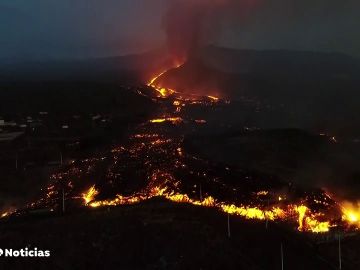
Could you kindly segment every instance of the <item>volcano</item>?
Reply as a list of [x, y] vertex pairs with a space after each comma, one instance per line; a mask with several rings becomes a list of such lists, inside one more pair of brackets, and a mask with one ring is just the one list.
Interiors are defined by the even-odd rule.
[[[3, 224], [10, 224], [39, 218], [62, 218], [75, 226], [85, 226], [86, 221], [93, 222], [92, 215], [117, 212], [120, 217], [128, 211], [136, 213], [137, 209], [149, 209], [160, 216], [163, 207], [175, 207], [180, 216], [183, 209], [200, 213], [212, 213], [210, 218], [225, 217], [226, 238], [232, 238], [232, 221], [249, 231], [255, 230], [257, 242], [263, 237], [272, 241], [268, 246], [273, 248], [273, 244], [283, 247], [283, 241], [279, 237], [283, 231], [287, 244], [299, 238], [302, 244], [310, 239], [315, 246], [319, 243], [340, 239], [339, 234], [348, 237], [360, 229], [360, 212], [358, 204], [349, 203], [349, 191], [342, 188], [343, 196], [338, 196], [339, 187], [356, 179], [357, 161], [356, 144], [350, 144], [352, 153], [344, 142], [349, 136], [334, 119], [326, 125], [320, 121], [322, 114], [315, 120], [322, 123], [308, 122], [310, 114], [321, 111], [318, 106], [303, 106], [339, 99], [338, 95], [332, 96], [331, 90], [319, 98], [321, 102], [311, 92], [316, 87], [340, 83], [348, 85], [349, 94], [357, 84], [348, 66], [357, 62], [341, 55], [319, 55], [313, 70], [309, 72], [308, 59], [302, 64], [303, 58], [315, 58], [310, 53], [287, 53], [282, 57], [276, 52], [235, 51], [210, 47], [181, 64], [170, 61], [169, 57], [153, 58], [154, 63], [129, 68], [125, 73], [137, 74], [132, 68], [142, 75], [135, 80], [128, 77], [126, 86], [114, 86], [114, 78], [110, 79], [115, 100], [98, 100], [81, 109], [87, 111], [102, 104], [110, 115], [110, 106], [116, 106], [116, 117], [122, 116], [121, 121], [116, 123], [124, 127], [120, 138], [113, 139], [100, 150], [90, 152], [66, 161], [51, 173], [48, 184], [43, 187], [40, 195], [21, 207], [6, 209], [0, 214]], [[136, 228], [142, 228], [152, 222], [163, 224], [163, 216], [158, 219], [144, 217]], [[347, 103], [343, 111], [339, 105], [335, 115], [350, 113], [353, 108]], [[75, 113], [79, 108], [69, 99], [67, 109]], [[99, 59], [91, 63], [98, 68], [102, 68]], [[301, 96], [296, 103], [292, 103], [293, 94]], [[291, 243], [293, 255], [298, 252], [297, 246]], [[100, 116], [91, 114], [92, 125]], [[319, 269], [326, 268], [323, 264], [314, 260]], [[69, 216], [80, 218], [73, 222], [68, 221]], [[80, 236], [73, 237], [93, 246]], [[57, 111], [61, 109], [54, 105], [47, 108]], [[178, 223], [193, 229], [193, 224]], [[292, 89], [292, 85], [298, 85], [302, 89]], [[269, 87], [276, 86], [276, 90], [269, 92]], [[360, 195], [352, 190], [355, 199]], [[357, 125], [353, 118], [348, 122]], [[330, 185], [333, 179], [341, 180]], [[93, 77], [98, 82], [105, 79]], [[127, 222], [136, 223], [132, 217]], [[263, 236], [270, 231], [272, 236]], [[352, 134], [357, 130], [351, 127]], [[326, 118], [332, 114], [327, 111]], [[54, 228], [54, 234], [60, 228]], [[351, 100], [355, 105], [358, 100]], [[92, 100], [87, 93], [86, 98]]]
[[[171, 201], [215, 208], [226, 213], [241, 216], [248, 219], [256, 219], [268, 221], [283, 221], [304, 232], [327, 232], [335, 228], [351, 230], [359, 226], [358, 221], [352, 217], [357, 213], [342, 206], [328, 193], [320, 189], [302, 189], [292, 184], [269, 174], [264, 174], [237, 166], [231, 166], [205, 159], [187, 152], [183, 141], [195, 130], [201, 130], [209, 119], [205, 118], [194, 118], [197, 114], [205, 116], [228, 106], [231, 102], [211, 95], [191, 94], [163, 85], [162, 76], [169, 77], [172, 73], [181, 72], [189, 65], [199, 68], [190, 61], [183, 65], [177, 66], [160, 73], [148, 82], [148, 86], [133, 89], [137, 94], [150, 99], [158, 105], [152, 117], [132, 130], [124, 144], [115, 146], [102, 155], [72, 162], [63, 170], [51, 176], [52, 184], [46, 188], [46, 193], [37, 201], [32, 203], [24, 209], [10, 213], [3, 213], [3, 217], [18, 215], [41, 208], [64, 211], [65, 205], [86, 206], [95, 208], [100, 207], [133, 204], [156, 197], [163, 197]], [[85, 181], [84, 178], [96, 180]], [[195, 115], [192, 111], [199, 111]]]

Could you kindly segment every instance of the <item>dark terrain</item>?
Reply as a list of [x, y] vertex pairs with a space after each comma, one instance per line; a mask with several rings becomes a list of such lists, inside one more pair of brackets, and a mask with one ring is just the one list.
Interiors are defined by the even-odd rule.
[[[153, 200], [137, 205], [102, 209], [70, 214], [60, 217], [36, 217], [22, 218], [0, 224], [2, 247], [36, 247], [43, 249], [51, 248], [52, 255], [49, 259], [1, 260], [0, 264], [3, 269], [23, 269], [31, 264], [32, 269], [188, 269], [281, 269], [280, 246], [282, 242], [284, 250], [284, 269], [336, 269], [336, 246], [318, 244], [297, 233], [291, 232], [276, 224], [270, 224], [268, 231], [263, 222], [246, 221], [238, 218], [231, 218], [231, 239], [228, 238], [227, 225], [227, 216], [210, 209], [204, 209], [192, 206], [175, 204], [157, 200]], [[345, 247], [344, 253], [353, 260], [360, 254]], [[344, 263], [344, 269], [357, 269], [358, 263]]]

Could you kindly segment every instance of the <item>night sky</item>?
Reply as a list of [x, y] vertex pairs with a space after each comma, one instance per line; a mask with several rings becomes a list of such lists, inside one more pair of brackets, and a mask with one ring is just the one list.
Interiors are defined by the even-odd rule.
[[[94, 0], [38, 0], [34, 1], [24, 0], [0, 0], [0, 31], [1, 35], [0, 52], [0, 58], [15, 59], [36, 59], [111, 56], [140, 52], [164, 46], [165, 40], [163, 17], [171, 0], [108, 0], [104, 1]], [[232, 7], [225, 13], [215, 17], [211, 27], [217, 28], [216, 34], [209, 42], [222, 46], [239, 48], [262, 49], [281, 49], [323, 51], [335, 51], [360, 56], [360, 21], [359, 17], [360, 1], [356, 0], [257, 0], [256, 7], [245, 12], [238, 12]]]

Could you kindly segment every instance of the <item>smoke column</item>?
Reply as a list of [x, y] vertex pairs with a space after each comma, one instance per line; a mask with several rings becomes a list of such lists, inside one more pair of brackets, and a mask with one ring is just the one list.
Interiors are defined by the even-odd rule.
[[200, 47], [205, 45], [221, 31], [221, 25], [225, 18], [231, 17], [241, 21], [244, 15], [250, 10], [254, 8], [259, 0], [169, 0], [168, 3], [167, 11], [164, 17], [164, 26], [166, 34], [168, 50], [172, 57], [179, 62], [183, 62]]

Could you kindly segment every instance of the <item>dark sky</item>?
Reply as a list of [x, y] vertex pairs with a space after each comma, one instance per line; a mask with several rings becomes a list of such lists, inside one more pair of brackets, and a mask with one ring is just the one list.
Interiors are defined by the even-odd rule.
[[[138, 52], [162, 46], [165, 39], [164, 35], [163, 18], [168, 2], [173, 0], [40, 0], [33, 1], [24, 0], [0, 0], [0, 31], [1, 35], [0, 52], [0, 58], [35, 59], [120, 55], [132, 52]], [[256, 8], [246, 14], [235, 12], [230, 8], [228, 14], [211, 25], [221, 30], [211, 41], [217, 44], [229, 47], [264, 49], [287, 49], [325, 51], [335, 51], [360, 56], [360, 19], [359, 15], [360, 0], [253, 0], [258, 2]]]

